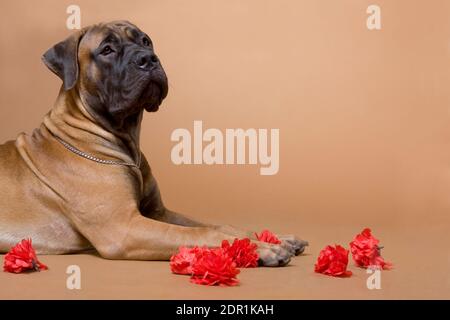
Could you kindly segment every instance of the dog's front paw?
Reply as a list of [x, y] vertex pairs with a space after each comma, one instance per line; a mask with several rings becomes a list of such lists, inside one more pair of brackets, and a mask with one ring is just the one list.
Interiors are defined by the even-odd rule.
[[257, 250], [259, 257], [259, 265], [269, 267], [279, 267], [286, 266], [290, 261], [292, 255], [290, 251], [289, 251], [281, 245], [277, 245], [264, 243], [260, 243]]
[[293, 255], [298, 255], [304, 252], [305, 248], [309, 245], [308, 241], [302, 240], [293, 235], [277, 235], [278, 238], [282, 241], [281, 246], [285, 248], [287, 250]]

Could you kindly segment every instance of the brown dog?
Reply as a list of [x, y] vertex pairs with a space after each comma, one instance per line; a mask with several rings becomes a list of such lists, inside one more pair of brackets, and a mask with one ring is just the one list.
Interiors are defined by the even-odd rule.
[[[125, 20], [86, 27], [50, 49], [43, 56], [44, 63], [64, 81], [53, 109], [45, 117], [41, 126], [30, 135], [20, 134], [16, 140], [0, 145], [0, 252], [5, 252], [22, 238], [31, 238], [38, 253], [53, 254], [73, 253], [95, 248], [101, 256], [110, 259], [167, 260], [181, 245], [192, 246], [197, 245], [218, 246], [224, 238], [232, 241], [236, 237], [249, 237], [255, 240], [252, 232], [245, 232], [229, 226], [218, 226], [202, 224], [166, 209], [162, 202], [156, 181], [145, 158], [139, 148], [140, 125], [144, 110], [156, 111], [168, 92], [167, 77], [154, 51], [150, 37]], [[281, 236], [282, 245], [273, 245], [257, 242], [261, 265], [282, 266], [288, 263], [292, 255], [301, 253], [308, 243], [291, 236]]]

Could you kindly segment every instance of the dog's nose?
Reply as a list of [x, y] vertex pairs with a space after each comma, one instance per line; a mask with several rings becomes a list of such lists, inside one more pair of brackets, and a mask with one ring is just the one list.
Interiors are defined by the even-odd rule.
[[151, 53], [142, 53], [138, 54], [135, 61], [137, 66], [141, 69], [146, 69], [144, 70], [150, 69], [158, 63], [158, 58], [155, 54]]

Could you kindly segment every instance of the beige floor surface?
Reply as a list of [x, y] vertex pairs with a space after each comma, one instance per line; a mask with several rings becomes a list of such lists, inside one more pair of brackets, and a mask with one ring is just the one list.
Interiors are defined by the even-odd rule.
[[[126, 261], [109, 261], [90, 254], [55, 256], [41, 256], [40, 259], [49, 266], [50, 270], [38, 273], [22, 274], [11, 274], [0, 272], [0, 299], [195, 299], [450, 299], [450, 256], [448, 248], [449, 236], [444, 225], [422, 228], [428, 232], [423, 234], [412, 228], [377, 228], [376, 236], [380, 238], [385, 246], [384, 257], [393, 262], [395, 266], [393, 270], [381, 272], [381, 290], [369, 290], [366, 286], [367, 275], [365, 270], [357, 268], [350, 262], [349, 269], [354, 273], [352, 277], [343, 279], [330, 277], [313, 273], [313, 266], [318, 253], [325, 244], [336, 242], [347, 246], [352, 236], [358, 228], [353, 226], [341, 227], [315, 226], [303, 227], [305, 236], [311, 243], [305, 254], [294, 259], [287, 268], [270, 268], [244, 269], [239, 275], [240, 285], [236, 287], [209, 287], [192, 284], [187, 276], [171, 275], [168, 262]], [[73, 264], [81, 267], [81, 290], [67, 290], [66, 285], [66, 268]]]

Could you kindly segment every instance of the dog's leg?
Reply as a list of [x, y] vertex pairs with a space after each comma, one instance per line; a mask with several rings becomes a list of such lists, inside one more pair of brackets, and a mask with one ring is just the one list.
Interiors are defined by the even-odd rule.
[[[230, 225], [215, 225], [202, 223], [194, 220], [179, 213], [164, 208], [157, 214], [150, 214], [149, 216], [157, 220], [172, 224], [195, 227], [210, 227], [220, 232], [235, 238], [248, 238], [254, 241], [257, 241], [256, 234], [255, 232], [246, 230]], [[309, 245], [307, 241], [300, 239], [293, 235], [276, 235], [282, 241], [281, 246], [291, 253], [291, 255], [298, 255], [304, 252], [305, 248]]]
[[[259, 244], [258, 246], [265, 249], [266, 245], [258, 241], [256, 237], [255, 232], [242, 229], [229, 225], [218, 225], [208, 224], [196, 221], [182, 214], [163, 208], [156, 212], [150, 213], [146, 212], [145, 216], [146, 216], [159, 221], [171, 224], [188, 227], [198, 227], [209, 228], [226, 236], [227, 237], [222, 239], [248, 238]], [[279, 246], [287, 251], [288, 251], [291, 256], [301, 254], [304, 250], [308, 243], [293, 236], [289, 235], [290, 236], [279, 236], [279, 238], [282, 242]]]
[[[82, 232], [89, 240], [100, 254], [103, 258], [112, 259], [143, 260], [167, 260], [177, 251], [180, 246], [186, 246], [191, 247], [196, 246], [219, 247], [223, 239], [232, 241], [233, 237], [223, 233], [212, 227], [187, 227], [163, 222], [141, 216], [137, 211], [131, 215], [126, 214], [130, 217], [127, 221], [107, 222], [101, 226], [92, 226]], [[283, 266], [290, 262], [290, 253], [281, 246], [258, 243], [258, 253], [260, 257], [260, 263], [264, 266]]]

